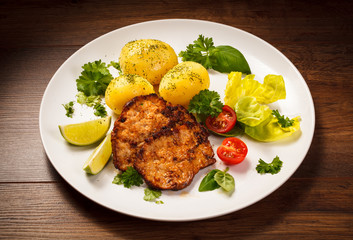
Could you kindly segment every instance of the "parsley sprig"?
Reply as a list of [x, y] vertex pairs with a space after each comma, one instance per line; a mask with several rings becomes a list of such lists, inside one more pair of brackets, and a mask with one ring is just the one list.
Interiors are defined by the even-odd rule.
[[[131, 166], [129, 166], [126, 171], [120, 173], [115, 176], [112, 182], [114, 184], [120, 185], [124, 185], [125, 188], [130, 188], [133, 186], [140, 186], [144, 183], [142, 178], [140, 174]], [[162, 194], [161, 190], [157, 190], [149, 188], [145, 188], [144, 192], [144, 196], [143, 198], [145, 201], [154, 202], [157, 204], [163, 204], [164, 202], [158, 199]]]
[[124, 185], [125, 188], [130, 188], [133, 186], [139, 186], [143, 184], [143, 180], [141, 176], [139, 174], [133, 167], [129, 166], [126, 171], [123, 172], [116, 175], [112, 183], [120, 185]]
[[206, 38], [202, 35], [199, 35], [198, 39], [193, 42], [195, 44], [189, 44], [186, 49], [186, 51], [181, 51], [179, 54], [183, 61], [193, 61], [197, 62], [201, 64], [207, 69], [211, 69], [214, 64], [215, 66], [215, 59], [211, 57], [214, 51], [215, 51], [215, 47], [212, 38]]
[[109, 65], [108, 63], [108, 67], [112, 66], [113, 67], [117, 70], [118, 70], [119, 74], [122, 74], [122, 70], [119, 62], [111, 61]]
[[100, 60], [92, 62], [89, 62], [83, 65], [82, 67], [84, 70], [76, 81], [77, 86], [77, 90], [83, 92], [86, 96], [99, 95], [104, 95], [106, 89], [110, 82], [113, 78], [108, 69], [105, 63]]
[[261, 174], [269, 173], [273, 175], [273, 174], [277, 174], [280, 171], [283, 164], [283, 163], [279, 158], [277, 155], [272, 161], [271, 163], [267, 163], [261, 159], [259, 159], [259, 163], [256, 167], [257, 172]]
[[197, 115], [198, 120], [203, 122], [209, 116], [216, 117], [222, 112], [223, 104], [220, 100], [220, 96], [217, 92], [206, 89], [202, 90], [196, 95], [191, 99], [188, 107], [188, 111]]
[[272, 113], [278, 120], [278, 122], [281, 126], [283, 128], [289, 127], [293, 125], [294, 121], [293, 119], [288, 119], [290, 118], [283, 116], [285, 115], [280, 115], [279, 111], [277, 110], [273, 110]]
[[94, 115], [101, 117], [102, 117], [102, 118], [107, 116], [107, 112], [104, 106], [105, 105], [100, 104], [102, 103], [98, 103], [94, 105]]
[[164, 202], [160, 200], [156, 200], [162, 195], [162, 192], [160, 190], [150, 189], [152, 188], [147, 188], [145, 189], [144, 190], [144, 194], [145, 194], [143, 199], [146, 201], [155, 202], [157, 204], [163, 204]]
[[73, 109], [74, 103], [73, 101], [68, 102], [70, 103], [62, 104], [66, 111], [66, 116], [72, 118], [72, 116], [74, 112], [74, 107]]

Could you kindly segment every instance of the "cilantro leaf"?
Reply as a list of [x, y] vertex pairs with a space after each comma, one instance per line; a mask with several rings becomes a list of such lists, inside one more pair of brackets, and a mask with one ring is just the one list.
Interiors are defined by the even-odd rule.
[[143, 182], [142, 178], [139, 174], [133, 167], [129, 166], [125, 172], [117, 174], [114, 178], [113, 182], [112, 183], [120, 185], [124, 185], [124, 187], [129, 188], [132, 186], [139, 186], [143, 184]]
[[251, 72], [250, 68], [245, 58], [241, 52], [233, 47], [226, 45], [215, 46], [212, 38], [206, 38], [202, 35], [199, 35], [198, 39], [194, 41], [186, 47], [186, 50], [179, 53], [179, 57], [181, 57], [183, 61], [192, 61], [197, 62], [201, 64], [207, 69], [213, 69], [219, 72], [224, 73], [229, 73], [232, 71], [238, 71], [244, 73], [250, 74]]
[[66, 111], [66, 116], [72, 118], [72, 116], [74, 112], [74, 107], [73, 109], [74, 102], [72, 101], [68, 102], [70, 103], [62, 104]]
[[95, 109], [94, 115], [102, 117], [102, 118], [107, 116], [107, 112], [104, 106], [105, 105], [100, 104], [102, 103], [96, 103], [98, 104], [94, 105], [94, 111]]
[[79, 91], [83, 91], [86, 96], [99, 95], [104, 95], [107, 87], [110, 82], [113, 78], [106, 66], [104, 62], [103, 64], [100, 59], [99, 61], [92, 62], [90, 62], [86, 64], [82, 67], [84, 69], [78, 79], [76, 79], [77, 89]]
[[277, 110], [273, 110], [272, 113], [278, 120], [278, 122], [281, 126], [283, 128], [289, 127], [293, 125], [294, 121], [293, 119], [288, 119], [290, 118], [283, 116], [285, 115], [280, 115], [279, 111]]
[[220, 96], [217, 92], [208, 90], [209, 89], [204, 89], [206, 90], [202, 90], [196, 95], [191, 99], [188, 107], [188, 111], [191, 113], [197, 114], [199, 118], [200, 121], [204, 121], [206, 117], [210, 116], [215, 117], [219, 115], [222, 112], [223, 104], [220, 100]]
[[160, 190], [156, 190], [148, 188], [147, 187], [144, 191], [144, 195], [145, 194], [143, 199], [146, 201], [156, 202], [158, 204], [164, 203], [161, 201], [156, 201], [156, 199], [158, 199], [161, 195], [162, 194]]
[[261, 159], [259, 159], [259, 163], [256, 167], [257, 172], [261, 174], [270, 173], [273, 175], [273, 174], [277, 174], [280, 171], [283, 164], [283, 163], [279, 158], [277, 155], [272, 161], [271, 163], [267, 163]]

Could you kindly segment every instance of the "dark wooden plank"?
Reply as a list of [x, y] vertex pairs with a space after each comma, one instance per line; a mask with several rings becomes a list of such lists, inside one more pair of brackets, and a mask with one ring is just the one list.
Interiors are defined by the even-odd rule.
[[[270, 42], [321, 42], [326, 43], [330, 42], [351, 43], [353, 35], [352, 28], [352, 15], [350, 10], [353, 6], [350, 1], [344, 1], [345, 8], [340, 7], [342, 3], [335, 1], [315, 1], [303, 2], [271, 1], [270, 5], [264, 1], [253, 1], [249, 3], [245, 1], [187, 1], [183, 0], [169, 1], [150, 1], [132, 0], [128, 2], [120, 1], [43, 1], [3, 1], [0, 8], [2, 23], [0, 27], [0, 34], [7, 37], [0, 39], [0, 46], [74, 45], [82, 45], [105, 33], [121, 27], [143, 21], [174, 18], [185, 18], [209, 20], [226, 24], [248, 31]], [[333, 30], [337, 34], [332, 34]]]
[[291, 239], [298, 237], [306, 239], [335, 239], [333, 238], [348, 239], [353, 236], [353, 201], [353, 184], [352, 179], [324, 179], [310, 180], [292, 179], [278, 190], [263, 200], [243, 210], [224, 216], [207, 220], [182, 223], [173, 223], [143, 220], [117, 213], [100, 206], [82, 196], [65, 183], [50, 183], [0, 184], [0, 194], [2, 202], [0, 209], [0, 238], [12, 237], [17, 239], [26, 238], [49, 238], [54, 233], [57, 238], [78, 238], [93, 239], [98, 237], [124, 239], [129, 237], [151, 239], [212, 239], [218, 237], [226, 238], [241, 237], [268, 239], [287, 237]]
[[58, 49], [46, 48], [14, 49], [3, 50], [7, 57], [0, 60], [1, 69], [0, 73], [3, 77], [0, 81], [0, 136], [1, 155], [0, 168], [0, 182], [17, 182], [50, 181], [55, 180], [57, 176], [48, 160], [44, 151], [39, 132], [39, 112], [41, 100], [47, 85], [55, 72], [60, 66], [76, 49], [72, 47]]

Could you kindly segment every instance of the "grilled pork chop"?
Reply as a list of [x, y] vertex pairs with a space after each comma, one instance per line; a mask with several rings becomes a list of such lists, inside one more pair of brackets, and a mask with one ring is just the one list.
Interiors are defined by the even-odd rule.
[[[195, 120], [194, 116], [188, 112], [185, 108], [179, 105], [173, 105], [154, 94], [135, 97], [126, 104], [119, 118], [115, 121], [114, 128], [112, 132], [112, 140], [113, 162], [116, 168], [124, 171], [130, 166], [135, 167], [145, 179], [147, 184], [155, 188], [162, 189], [180, 189], [190, 184], [195, 174], [201, 169], [215, 162], [213, 151], [207, 138], [208, 136], [207, 130]], [[168, 154], [177, 159], [186, 159], [192, 162], [183, 174], [180, 170], [178, 179], [178, 174], [162, 177], [158, 180], [147, 177], [155, 174], [150, 162], [158, 159], [149, 159], [150, 156], [156, 157], [159, 153], [152, 153], [158, 150], [152, 146], [155, 141], [159, 141], [163, 139], [169, 142], [169, 146], [159, 146]], [[172, 163], [160, 158], [160, 163], [164, 163], [166, 167], [173, 169], [181, 166], [176, 162]], [[150, 145], [148, 149], [141, 150], [145, 144]], [[180, 133], [185, 133], [185, 138], [181, 138]], [[195, 165], [191, 171], [190, 165]], [[171, 170], [168, 174], [172, 171], [177, 173], [177, 170]], [[187, 158], [182, 157], [185, 155], [187, 151]], [[173, 182], [171, 178], [175, 178]], [[196, 153], [190, 154], [194, 151]], [[166, 181], [170, 182], [168, 185]]]
[[116, 168], [125, 171], [128, 166], [133, 166], [133, 163], [136, 157], [136, 154], [144, 140], [151, 135], [152, 132], [158, 131], [163, 127], [167, 126], [170, 122], [169, 118], [162, 114], [166, 109], [167, 105], [165, 101], [154, 94], [152, 95], [148, 95], [136, 97], [125, 105], [119, 118], [115, 121], [112, 133], [112, 140], [113, 162]]
[[199, 171], [199, 170], [212, 164], [215, 162], [213, 151], [208, 140], [208, 132], [196, 122], [185, 122], [185, 124], [177, 126], [173, 128], [164, 129], [145, 140], [145, 144], [141, 148], [135, 161], [134, 166], [150, 187], [157, 189], [162, 189], [179, 190], [185, 188], [191, 183], [194, 177]]
[[133, 163], [136, 157], [136, 154], [144, 140], [154, 133], [159, 131], [164, 128], [169, 128], [185, 121], [195, 122], [194, 117], [187, 112], [186, 109], [180, 106], [173, 106], [155, 94], [150, 94], [136, 97], [134, 98], [126, 104], [119, 118], [115, 121], [112, 133], [112, 140], [113, 160], [115, 167], [125, 172], [128, 166], [133, 166]]

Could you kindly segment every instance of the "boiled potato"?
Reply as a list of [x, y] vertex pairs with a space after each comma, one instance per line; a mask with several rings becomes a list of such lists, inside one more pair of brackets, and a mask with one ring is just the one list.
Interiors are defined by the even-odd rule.
[[137, 96], [150, 94], [155, 92], [153, 85], [149, 83], [146, 79], [142, 77], [137, 75], [125, 74], [118, 77], [112, 80], [108, 86], [105, 93], [105, 101], [108, 107], [113, 110], [117, 114], [121, 114], [123, 107], [128, 101]]
[[128, 43], [122, 48], [119, 59], [120, 66], [124, 74], [135, 74], [141, 76], [145, 78], [153, 85], [159, 84], [162, 77], [173, 67], [178, 63], [178, 59], [176, 54], [172, 47], [166, 43], [159, 40], [149, 39], [142, 39], [140, 40], [132, 41]]
[[174, 104], [179, 104], [187, 107], [191, 99], [202, 90], [208, 89], [210, 84], [210, 80], [208, 72], [201, 64], [195, 62], [187, 61], [178, 64], [165, 74], [160, 82], [159, 91], [160, 96], [166, 100]]

